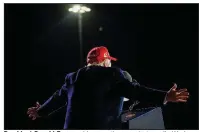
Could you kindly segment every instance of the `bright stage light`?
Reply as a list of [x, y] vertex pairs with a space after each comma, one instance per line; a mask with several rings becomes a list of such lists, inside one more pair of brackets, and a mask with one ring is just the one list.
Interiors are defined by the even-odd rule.
[[84, 13], [92, 11], [91, 10], [91, 9], [85, 6], [75, 5], [71, 8], [70, 7], [68, 11], [70, 12], [79, 13]]

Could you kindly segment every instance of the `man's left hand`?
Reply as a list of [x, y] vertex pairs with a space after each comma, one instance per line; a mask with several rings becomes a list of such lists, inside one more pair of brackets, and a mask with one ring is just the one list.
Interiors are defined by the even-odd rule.
[[186, 88], [180, 89], [178, 91], [177, 86], [177, 84], [174, 84], [172, 88], [167, 92], [165, 100], [165, 104], [167, 102], [187, 102], [187, 101], [189, 97], [189, 93]]

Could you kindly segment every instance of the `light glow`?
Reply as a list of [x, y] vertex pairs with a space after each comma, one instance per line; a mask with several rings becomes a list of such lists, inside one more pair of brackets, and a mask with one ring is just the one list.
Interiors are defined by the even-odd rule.
[[84, 13], [92, 11], [91, 10], [91, 9], [85, 6], [75, 5], [73, 7], [68, 9], [69, 12], [78, 13]]
[[82, 13], [85, 13], [85, 10], [81, 10], [78, 12]]
[[92, 10], [90, 8], [86, 8], [86, 11], [89, 12]]

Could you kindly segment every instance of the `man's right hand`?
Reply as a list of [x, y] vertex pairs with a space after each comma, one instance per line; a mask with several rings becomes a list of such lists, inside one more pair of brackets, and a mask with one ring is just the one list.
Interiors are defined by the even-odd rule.
[[41, 105], [40, 106], [39, 102], [36, 102], [36, 107], [32, 107], [28, 108], [27, 114], [28, 114], [31, 119], [32, 117], [32, 120], [34, 120], [39, 117], [38, 112], [38, 110]]

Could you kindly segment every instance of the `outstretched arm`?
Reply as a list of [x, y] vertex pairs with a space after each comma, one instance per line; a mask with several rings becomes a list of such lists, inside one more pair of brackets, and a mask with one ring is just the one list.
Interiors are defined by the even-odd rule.
[[137, 100], [150, 103], [157, 105], [162, 105], [163, 103], [170, 102], [186, 102], [189, 96], [189, 94], [187, 91], [187, 89], [183, 89], [177, 90], [177, 86], [175, 83], [174, 85], [168, 92], [146, 87], [147, 86], [139, 85], [139, 84], [135, 82], [131, 82], [126, 79], [125, 78], [121, 72], [120, 68], [119, 70], [118, 68], [114, 74], [115, 82], [116, 80], [117, 93], [130, 99]]
[[39, 117], [43, 116], [47, 116], [52, 113], [49, 113], [53, 111], [54, 111], [60, 108], [61, 107], [66, 105], [67, 99], [67, 84], [65, 83], [60, 90], [57, 90], [44, 104], [40, 105], [38, 101], [36, 104], [36, 107], [32, 107], [28, 108], [27, 114], [28, 114], [31, 119], [32, 117], [32, 120], [34, 120]]
[[38, 114], [42, 116], [45, 116], [51, 113], [51, 112], [56, 110], [65, 105], [66, 105], [67, 101], [67, 93], [66, 84], [64, 84], [61, 89], [56, 91], [47, 101], [38, 108]]

